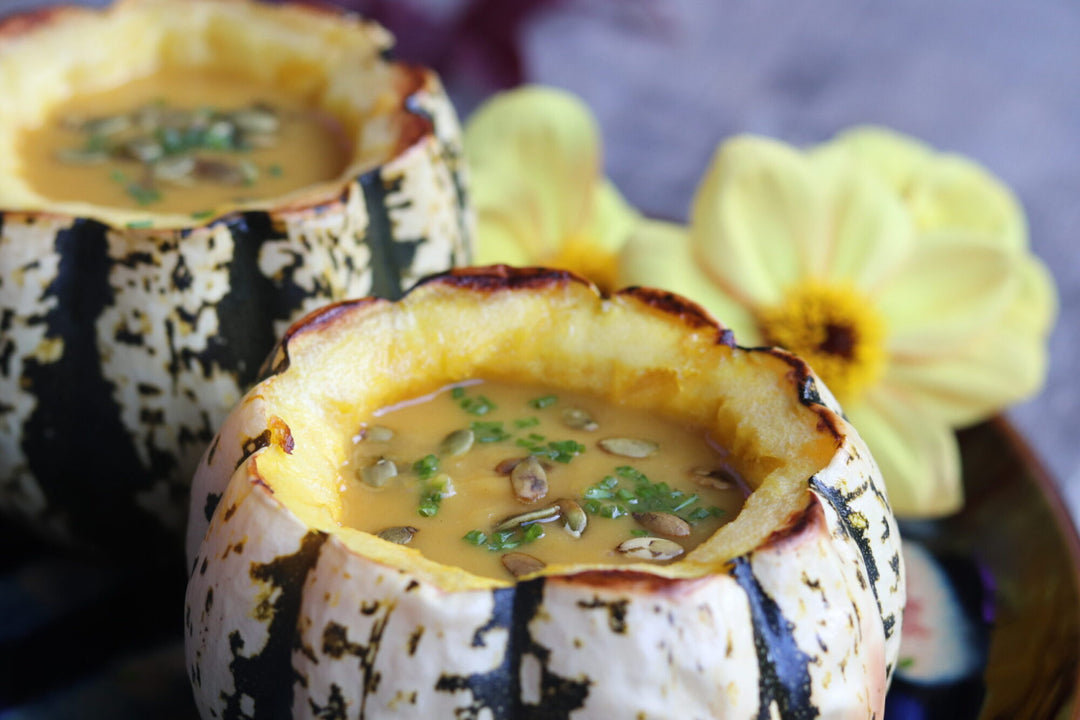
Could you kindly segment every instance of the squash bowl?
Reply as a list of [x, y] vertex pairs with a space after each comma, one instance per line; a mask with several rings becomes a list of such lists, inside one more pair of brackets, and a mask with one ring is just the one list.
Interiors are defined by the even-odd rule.
[[[272, 5], [239, 0], [128, 0], [103, 10], [63, 7], [9, 17], [0, 27], [0, 287], [0, 513], [73, 545], [110, 549], [113, 557], [155, 554], [167, 546], [179, 558], [191, 475], [215, 429], [254, 378], [259, 365], [288, 324], [326, 301], [375, 294], [392, 297], [420, 277], [467, 260], [471, 222], [465, 204], [459, 128], [451, 105], [433, 73], [387, 60], [391, 39], [381, 28], [353, 16], [299, 5]], [[339, 176], [282, 196], [221, 204], [201, 214], [164, 213], [48, 199], [25, 180], [19, 152], [20, 130], [43, 122], [53, 107], [74, 96], [122, 85], [162, 69], [221, 73], [290, 89], [339, 121], [353, 151]]]
[[[187, 548], [191, 572], [186, 596], [185, 635], [188, 673], [202, 717], [252, 717], [725, 718], [879, 718], [897, 656], [905, 589], [899, 537], [878, 470], [860, 437], [842, 417], [832, 396], [800, 359], [776, 349], [744, 349], [700, 307], [666, 292], [630, 288], [605, 299], [586, 281], [562, 271], [497, 267], [454, 270], [425, 280], [396, 302], [371, 298], [338, 303], [311, 314], [288, 329], [255, 385], [233, 410], [208, 449], [194, 479]], [[481, 577], [428, 559], [413, 549], [343, 525], [340, 468], [357, 427], [378, 408], [469, 377], [509, 379], [588, 393], [612, 403], [691, 420], [723, 438], [751, 491], [740, 514], [685, 557], [669, 565], [554, 565], [514, 582]]]

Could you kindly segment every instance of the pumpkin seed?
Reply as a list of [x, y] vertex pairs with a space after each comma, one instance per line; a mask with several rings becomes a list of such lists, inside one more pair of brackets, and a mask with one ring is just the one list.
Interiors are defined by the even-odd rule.
[[121, 133], [129, 129], [132, 124], [131, 119], [126, 115], [113, 116], [90, 119], [82, 123], [80, 129], [84, 132], [93, 135], [107, 137]]
[[409, 543], [418, 531], [417, 527], [407, 526], [397, 526], [386, 528], [378, 532], [377, 536], [384, 540], [392, 543], [404, 545]]
[[547, 564], [535, 557], [525, 553], [515, 552], [510, 552], [501, 556], [501, 561], [504, 567], [516, 578], [518, 578], [538, 572], [544, 569]]
[[275, 133], [279, 127], [279, 121], [277, 115], [270, 109], [263, 107], [254, 107], [237, 111], [231, 114], [232, 121], [242, 132], [263, 135]]
[[583, 508], [575, 500], [567, 498], [562, 498], [557, 501], [557, 505], [564, 520], [564, 529], [575, 538], [580, 537], [587, 525], [587, 515]]
[[394, 436], [394, 431], [387, 427], [379, 425], [371, 425], [365, 429], [364, 439], [374, 442], [389, 442]]
[[737, 484], [734, 475], [729, 471], [721, 468], [717, 469], [699, 467], [692, 469], [691, 473], [696, 483], [705, 487], [721, 490], [726, 490], [734, 488]]
[[510, 478], [515, 495], [520, 502], [532, 503], [546, 496], [548, 492], [548, 483], [546, 473], [536, 456], [529, 456], [514, 467], [510, 474]]
[[443, 440], [440, 445], [439, 455], [455, 457], [463, 455], [469, 451], [474, 444], [475, 436], [474, 432], [470, 429], [459, 429], [448, 434]]
[[195, 158], [189, 155], [178, 155], [176, 156], [160, 158], [153, 166], [153, 177], [168, 181], [181, 181], [190, 177], [196, 166]]
[[617, 551], [630, 556], [648, 560], [667, 560], [681, 555], [684, 551], [683, 547], [674, 541], [663, 538], [647, 537], [636, 537], [625, 541], [616, 548]]
[[240, 168], [230, 163], [218, 160], [200, 158], [197, 162], [195, 173], [199, 178], [223, 183], [229, 185], [243, 185], [245, 181], [245, 176]]
[[164, 150], [160, 143], [148, 137], [138, 137], [128, 141], [124, 146], [125, 152], [131, 157], [143, 163], [151, 163], [161, 158], [164, 154]]
[[364, 483], [372, 487], [382, 487], [392, 478], [398, 475], [398, 471], [396, 465], [392, 460], [381, 458], [372, 465], [361, 470], [361, 476]]
[[562, 410], [562, 418], [565, 425], [573, 429], [583, 430], [591, 432], [599, 428], [598, 424], [587, 410], [577, 407], [567, 407]]
[[656, 453], [659, 449], [659, 443], [643, 439], [617, 437], [601, 439], [598, 444], [601, 449], [610, 454], [637, 459], [646, 458]]
[[517, 528], [525, 524], [547, 520], [551, 520], [559, 517], [561, 510], [560, 505], [556, 504], [549, 506], [536, 509], [505, 518], [496, 524], [492, 529], [496, 532]]
[[689, 535], [691, 531], [689, 523], [676, 515], [666, 512], [653, 511], [632, 513], [632, 517], [644, 528], [650, 532], [669, 537], [684, 537]]

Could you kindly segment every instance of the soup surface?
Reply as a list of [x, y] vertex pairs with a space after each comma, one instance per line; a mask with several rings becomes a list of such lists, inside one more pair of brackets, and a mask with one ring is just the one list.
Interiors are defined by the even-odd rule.
[[725, 460], [725, 450], [703, 431], [644, 411], [613, 405], [582, 394], [474, 380], [380, 410], [353, 439], [353, 453], [342, 468], [345, 524], [415, 548], [430, 559], [488, 577], [508, 579], [541, 569], [545, 564], [667, 562], [686, 554], [737, 514], [745, 498], [745, 487]]
[[202, 215], [221, 205], [273, 197], [334, 178], [347, 166], [351, 151], [340, 127], [327, 115], [273, 87], [202, 70], [168, 70], [102, 92], [75, 96], [53, 110], [42, 126], [24, 129], [19, 143], [21, 174], [38, 194], [55, 201], [82, 201], [105, 207], [144, 209], [153, 212]]

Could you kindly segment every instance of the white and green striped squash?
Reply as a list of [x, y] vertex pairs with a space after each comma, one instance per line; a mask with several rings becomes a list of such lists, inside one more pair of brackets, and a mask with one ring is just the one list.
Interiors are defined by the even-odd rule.
[[[197, 470], [188, 538], [189, 578], [185, 612], [187, 667], [202, 718], [674, 718], [882, 718], [885, 693], [897, 659], [905, 588], [899, 537], [878, 470], [860, 437], [842, 417], [832, 397], [800, 359], [778, 350], [744, 349], [700, 307], [665, 292], [633, 288], [603, 299], [591, 285], [563, 271], [498, 267], [456, 270], [428, 279], [396, 302], [372, 299], [333, 304], [290, 327], [259, 382], [230, 414]], [[417, 551], [341, 525], [340, 470], [357, 427], [379, 406], [473, 376], [532, 383], [590, 393], [615, 403], [644, 407], [702, 424], [731, 448], [735, 463], [753, 489], [738, 517], [673, 565], [554, 565], [514, 583], [484, 578], [423, 558]]]
[[[299, 5], [273, 5], [237, 0], [127, 0], [103, 11], [68, 6], [9, 18], [0, 25], [0, 420], [0, 513], [65, 541], [129, 552], [159, 552], [167, 542], [179, 558], [191, 476], [215, 429], [254, 378], [260, 364], [289, 323], [327, 301], [374, 294], [395, 298], [419, 277], [468, 260], [472, 224], [466, 207], [459, 128], [452, 106], [432, 72], [388, 60], [391, 38], [384, 30], [357, 17]], [[168, 62], [238, 71], [269, 81], [281, 72], [312, 87], [322, 105], [340, 119], [356, 149], [346, 171], [334, 181], [268, 201], [222, 206], [206, 219], [49, 202], [22, 180], [14, 161], [19, 128], [39, 121], [52, 105], [73, 94], [111, 86], [153, 72], [168, 56]]]

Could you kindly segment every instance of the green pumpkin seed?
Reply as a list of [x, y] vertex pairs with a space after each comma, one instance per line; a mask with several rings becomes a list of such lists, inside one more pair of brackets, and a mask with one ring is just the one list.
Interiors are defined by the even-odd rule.
[[398, 471], [395, 463], [391, 460], [383, 458], [377, 461], [372, 465], [361, 470], [361, 476], [364, 483], [372, 487], [382, 487], [392, 478], [398, 475]]
[[124, 148], [126, 153], [131, 157], [143, 163], [151, 163], [161, 158], [164, 154], [164, 150], [160, 143], [148, 137], [137, 137], [125, 143]]
[[733, 474], [729, 471], [722, 468], [718, 469], [702, 468], [694, 468], [691, 472], [696, 483], [702, 486], [720, 490], [728, 490], [736, 487], [737, 483]]
[[663, 538], [647, 537], [636, 537], [625, 541], [615, 549], [619, 552], [634, 557], [649, 560], [659, 561], [671, 559], [680, 555], [684, 552], [683, 547], [674, 541]]
[[575, 538], [580, 537], [587, 525], [587, 515], [583, 508], [575, 500], [567, 498], [562, 498], [557, 501], [557, 505], [564, 520], [564, 529]]
[[279, 120], [276, 114], [270, 109], [262, 107], [254, 107], [236, 111], [231, 114], [232, 121], [242, 132], [263, 135], [275, 133], [279, 128]]
[[546, 567], [545, 563], [539, 559], [525, 553], [515, 552], [510, 552], [501, 556], [501, 561], [503, 565], [516, 579], [525, 576], [541, 571]]
[[498, 532], [516, 528], [528, 523], [538, 522], [546, 520], [551, 520], [559, 517], [561, 511], [560, 506], [557, 504], [546, 507], [532, 510], [505, 518], [499, 522], [493, 527], [493, 531]]
[[632, 513], [632, 517], [644, 528], [650, 532], [669, 537], [684, 537], [689, 535], [691, 531], [689, 523], [676, 515], [665, 512], [647, 512]]
[[598, 442], [599, 447], [609, 454], [638, 459], [649, 457], [659, 451], [659, 444], [648, 440], [633, 438], [616, 437], [603, 439]]
[[378, 532], [377, 536], [384, 540], [392, 543], [404, 545], [409, 543], [418, 531], [417, 527], [407, 526], [396, 526], [383, 529]]
[[562, 414], [562, 418], [565, 425], [573, 429], [582, 430], [592, 432], [599, 428], [598, 424], [587, 410], [577, 407], [568, 407], [563, 409]]
[[159, 159], [153, 166], [153, 174], [155, 178], [170, 181], [181, 181], [190, 178], [196, 166], [195, 158], [189, 155], [178, 155]]
[[510, 474], [510, 478], [515, 495], [520, 502], [531, 503], [541, 499], [547, 495], [549, 487], [545, 470], [535, 456], [529, 456], [514, 467]]
[[82, 123], [80, 129], [84, 132], [92, 135], [106, 137], [115, 135], [123, 132], [129, 129], [132, 125], [131, 119], [126, 115], [115, 116], [96, 118], [88, 120]]
[[475, 435], [471, 429], [459, 429], [448, 434], [441, 443], [439, 453], [441, 455], [454, 457], [463, 455], [471, 449], [474, 443]]
[[394, 431], [387, 427], [379, 425], [371, 425], [366, 428], [363, 435], [364, 439], [374, 442], [389, 442], [394, 436]]

